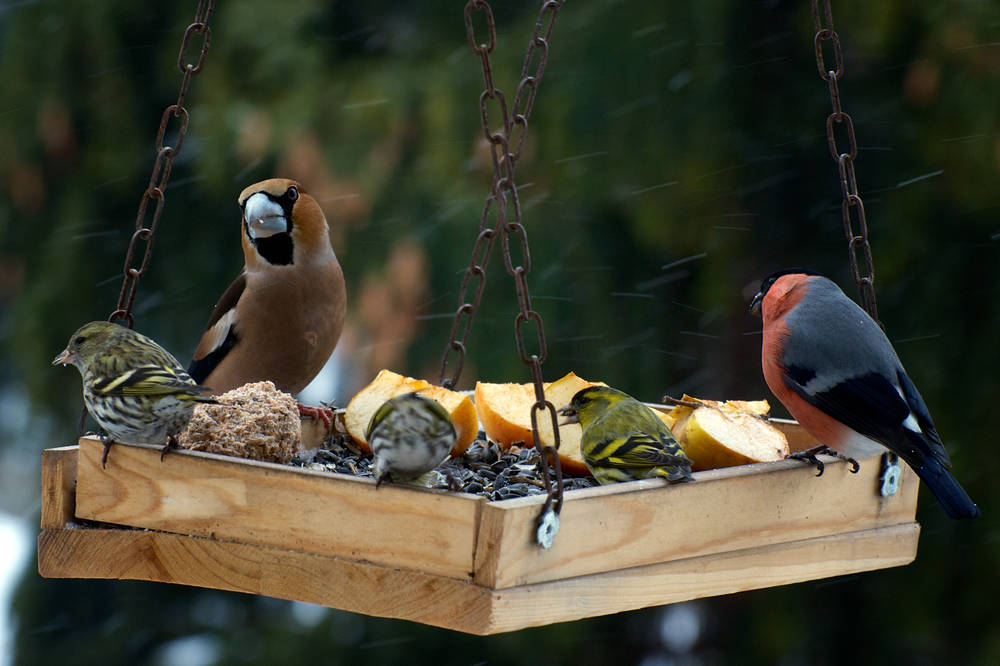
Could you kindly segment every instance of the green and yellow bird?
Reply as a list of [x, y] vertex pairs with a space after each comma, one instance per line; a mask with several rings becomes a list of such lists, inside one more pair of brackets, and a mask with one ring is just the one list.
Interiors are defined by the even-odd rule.
[[71, 336], [68, 345], [53, 361], [53, 365], [75, 365], [82, 377], [84, 402], [89, 413], [108, 434], [102, 459], [102, 467], [106, 462], [112, 443], [166, 443], [160, 455], [176, 445], [175, 436], [188, 425], [196, 403], [217, 403], [214, 399], [206, 396], [210, 389], [196, 383], [171, 354], [153, 340], [130, 329], [110, 322], [96, 321], [84, 325]]
[[671, 482], [687, 480], [691, 473], [691, 462], [664, 422], [642, 403], [621, 391], [605, 386], [591, 386], [577, 392], [569, 404], [557, 411], [566, 419], [561, 423], [580, 423], [582, 428], [581, 451], [588, 468], [599, 483], [606, 484], [661, 476]]

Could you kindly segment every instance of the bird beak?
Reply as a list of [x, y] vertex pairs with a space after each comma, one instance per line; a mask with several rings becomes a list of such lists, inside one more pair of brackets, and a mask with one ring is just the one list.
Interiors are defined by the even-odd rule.
[[244, 206], [244, 218], [249, 235], [253, 239], [264, 238], [288, 231], [288, 223], [283, 209], [280, 205], [268, 198], [266, 194], [259, 192], [248, 198]]
[[52, 365], [64, 365], [62, 366], [73, 364], [75, 360], [75, 358], [68, 348], [63, 350], [60, 354], [55, 357], [52, 362]]
[[761, 305], [763, 298], [763, 292], [758, 292], [754, 297], [752, 301], [749, 309], [750, 313], [755, 315], [760, 316]]
[[567, 405], [557, 410], [557, 414], [566, 417], [563, 421], [559, 422], [559, 426], [571, 424], [579, 423], [578, 415], [578, 411], [571, 406]]

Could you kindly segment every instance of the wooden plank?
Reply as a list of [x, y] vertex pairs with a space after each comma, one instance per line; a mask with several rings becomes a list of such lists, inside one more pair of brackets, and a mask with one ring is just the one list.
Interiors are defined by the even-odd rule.
[[905, 467], [899, 493], [884, 499], [878, 495], [879, 458], [862, 461], [860, 473], [851, 474], [846, 463], [830, 458], [824, 475], [816, 478], [814, 467], [790, 460], [698, 472], [691, 483], [668, 485], [660, 478], [574, 491], [564, 497], [560, 530], [551, 549], [543, 551], [534, 541], [537, 516], [545, 497], [535, 496], [485, 504], [477, 542], [475, 583], [497, 589], [667, 561], [912, 522], [915, 515], [918, 478]]
[[41, 488], [42, 492], [41, 529], [58, 529], [73, 521], [75, 513], [75, 490], [77, 471], [77, 459], [78, 445], [46, 449], [42, 452], [41, 465]]
[[157, 532], [114, 529], [43, 530], [38, 539], [39, 573], [45, 577], [132, 579], [173, 583], [258, 594], [310, 602], [374, 616], [404, 619], [475, 634], [491, 634], [692, 599], [906, 564], [915, 559], [919, 525], [907, 524], [744, 550], [495, 591], [456, 579], [277, 548]]
[[80, 528], [71, 530], [45, 530], [38, 536], [38, 572], [45, 578], [105, 578], [156, 581], [268, 596], [315, 603], [380, 617], [402, 618], [437, 626], [466, 623], [483, 624], [488, 618], [488, 595], [483, 588], [452, 578], [278, 548], [142, 530]]
[[471, 495], [389, 485], [376, 489], [373, 480], [191, 451], [169, 453], [161, 464], [159, 447], [117, 444], [111, 450], [106, 470], [99, 465], [103, 446], [94, 438], [81, 438], [75, 515], [86, 519], [171, 532], [221, 538], [397, 566], [465, 580], [471, 576], [474, 544], [480, 508], [486, 501]]
[[692, 558], [612, 572], [493, 591], [492, 620], [487, 634], [679, 602], [909, 564], [915, 559], [920, 527], [915, 522], [900, 525]]
[[38, 572], [46, 578], [96, 578], [145, 580], [264, 595], [319, 604], [379, 617], [400, 618], [469, 632], [474, 627], [488, 626], [490, 595], [486, 589], [458, 579], [279, 548], [151, 531], [84, 528], [42, 531], [38, 539]]

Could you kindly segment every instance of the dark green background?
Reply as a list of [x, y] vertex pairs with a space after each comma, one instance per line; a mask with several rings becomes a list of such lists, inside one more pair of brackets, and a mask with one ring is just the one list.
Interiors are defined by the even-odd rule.
[[[153, 663], [166, 659], [173, 640], [193, 636], [223, 663], [327, 662], [436, 663], [1000, 663], [996, 465], [1000, 211], [1000, 6], [990, 2], [851, 2], [835, 6], [847, 71], [839, 86], [861, 145], [856, 170], [871, 229], [881, 319], [949, 445], [957, 476], [983, 510], [981, 520], [953, 523], [924, 492], [917, 515], [923, 527], [918, 558], [909, 567], [695, 602], [701, 632], [692, 648], [677, 652], [659, 636], [666, 609], [653, 609], [485, 638], [332, 611], [304, 621], [289, 602], [154, 584], [24, 578], [15, 602], [17, 663]], [[736, 398], [770, 397], [759, 371], [759, 323], [745, 309], [762, 276], [789, 264], [825, 271], [854, 297], [839, 210], [840, 185], [823, 136], [830, 97], [815, 67], [808, 2], [712, 0], [698, 3], [569, 2], [558, 20], [518, 176], [533, 260], [529, 282], [548, 340], [547, 380], [572, 370], [652, 401], [664, 393]], [[435, 379], [490, 176], [478, 128], [479, 62], [466, 48], [461, 2], [290, 2], [222, 2], [212, 20], [212, 45], [204, 71], [190, 86], [190, 131], [175, 166], [151, 265], [136, 302], [136, 325], [187, 361], [213, 302], [240, 268], [236, 196], [247, 184], [276, 175], [292, 175], [322, 195], [351, 298], [342, 383], [335, 397], [341, 404], [381, 366]], [[77, 373], [48, 365], [79, 323], [108, 316], [117, 298], [122, 260], [153, 160], [153, 140], [162, 109], [178, 94], [177, 46], [195, 4], [118, 1], [14, 3], [0, 6], [0, 383], [4, 405], [22, 406], [0, 425], [1, 507], [30, 516], [37, 504], [38, 450], [73, 441], [80, 403]], [[463, 380], [529, 381], [513, 342], [514, 288], [495, 253]], [[497, 2], [496, 83], [511, 97], [538, 5], [529, 2]]]

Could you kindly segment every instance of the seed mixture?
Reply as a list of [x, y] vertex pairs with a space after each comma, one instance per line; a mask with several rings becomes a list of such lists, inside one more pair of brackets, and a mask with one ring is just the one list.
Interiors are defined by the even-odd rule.
[[[502, 452], [496, 443], [488, 442], [482, 430], [476, 440], [459, 458], [450, 458], [429, 474], [423, 485], [430, 488], [455, 490], [485, 497], [491, 501], [507, 499], [545, 493], [545, 486], [537, 464], [539, 455], [535, 449], [514, 446]], [[290, 463], [305, 468], [371, 478], [371, 458], [347, 445], [336, 436], [327, 440], [323, 447], [311, 452], [300, 452]], [[564, 491], [595, 486], [597, 482], [590, 477], [573, 477], [563, 476]], [[550, 465], [549, 476], [554, 484], [554, 473]]]
[[200, 404], [196, 406], [190, 424], [178, 437], [179, 446], [188, 449], [278, 463], [287, 463], [293, 458], [301, 440], [301, 426], [297, 403], [291, 395], [280, 391], [269, 381], [245, 384], [217, 397], [219, 404]]

